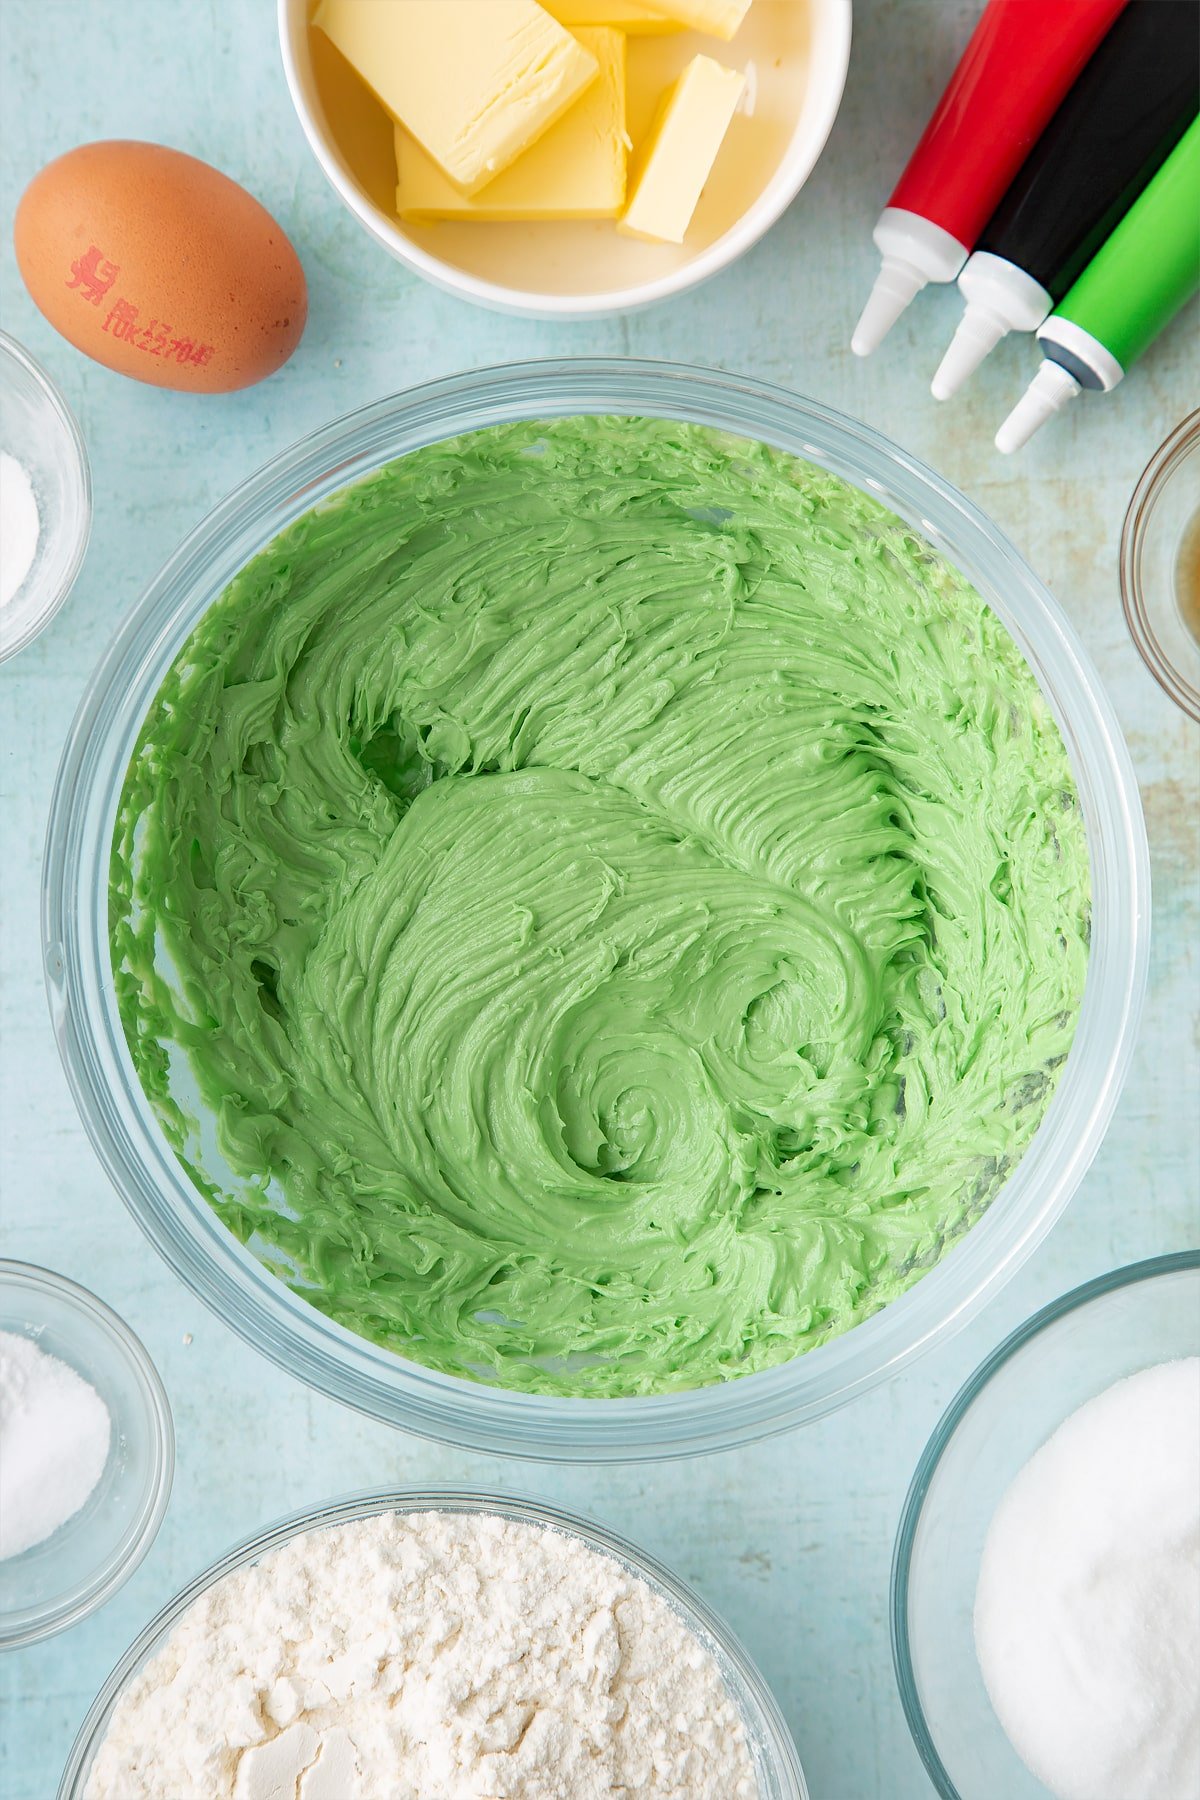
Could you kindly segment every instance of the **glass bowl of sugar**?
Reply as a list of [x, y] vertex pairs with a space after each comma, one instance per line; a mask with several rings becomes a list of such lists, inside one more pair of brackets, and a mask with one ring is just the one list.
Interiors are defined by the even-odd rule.
[[44, 628], [66, 599], [81, 566], [90, 530], [92, 511], [89, 466], [80, 430], [58, 387], [17, 341], [0, 331], [0, 662], [14, 655]]
[[947, 1409], [920, 1461], [902, 1514], [892, 1569], [891, 1639], [901, 1698], [916, 1747], [941, 1800], [1083, 1800], [1083, 1796], [1154, 1794], [1157, 1800], [1182, 1800], [1200, 1790], [1200, 1694], [1193, 1679], [1200, 1624], [1200, 1254], [1188, 1251], [1131, 1265], [1087, 1283], [1033, 1315], [986, 1359]]
[[137, 1567], [155, 1537], [166, 1510], [174, 1468], [174, 1437], [170, 1408], [160, 1379], [142, 1344], [118, 1316], [92, 1294], [62, 1276], [28, 1264], [0, 1259], [0, 1649], [26, 1645], [76, 1623], [106, 1601]]

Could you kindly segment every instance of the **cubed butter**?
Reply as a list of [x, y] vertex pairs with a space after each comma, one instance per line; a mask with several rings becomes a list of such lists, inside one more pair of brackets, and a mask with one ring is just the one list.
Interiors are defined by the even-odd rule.
[[630, 200], [617, 229], [628, 235], [681, 244], [745, 86], [745, 74], [726, 68], [707, 56], [698, 55], [686, 66], [665, 99], [646, 145], [640, 150], [633, 175]]
[[647, 0], [650, 9], [675, 23], [728, 41], [736, 34], [750, 8], [751, 0]]
[[562, 24], [575, 32], [579, 27], [610, 26], [631, 35], [662, 34], [681, 30], [682, 26], [640, 0], [542, 0], [545, 9]]
[[396, 126], [397, 210], [402, 219], [514, 221], [617, 218], [623, 207], [626, 193], [627, 143], [625, 132], [625, 36], [617, 29], [579, 27], [578, 39], [599, 64], [599, 77], [572, 107], [512, 164], [472, 198], [461, 193], [422, 148], [402, 127]]
[[475, 193], [517, 158], [557, 120], [597, 76], [597, 62], [576, 39], [533, 0], [321, 0], [313, 18], [398, 122], [404, 125], [462, 192]]

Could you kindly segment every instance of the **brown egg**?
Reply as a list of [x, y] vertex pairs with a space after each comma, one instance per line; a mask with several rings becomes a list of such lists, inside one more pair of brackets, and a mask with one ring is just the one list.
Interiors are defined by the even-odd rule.
[[13, 230], [18, 265], [34, 302], [54, 327], [82, 352], [115, 371], [154, 385], [196, 392], [221, 392], [243, 388], [275, 372], [294, 351], [308, 315], [305, 276], [292, 245], [272, 216], [243, 188], [204, 162], [172, 149], [144, 142], [115, 140], [82, 145], [45, 166], [29, 185], [18, 206]]

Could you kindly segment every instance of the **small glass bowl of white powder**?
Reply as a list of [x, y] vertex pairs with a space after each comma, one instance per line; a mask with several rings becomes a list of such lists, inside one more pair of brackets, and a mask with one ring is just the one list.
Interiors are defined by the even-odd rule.
[[58, 1274], [20, 1262], [0, 1260], [0, 1533], [0, 1649], [26, 1645], [74, 1624], [106, 1601], [140, 1563], [156, 1534], [167, 1507], [174, 1467], [174, 1435], [166, 1392], [142, 1344], [117, 1315], [90, 1293]]
[[1076, 1289], [1033, 1316], [987, 1358], [948, 1408], [919, 1463], [900, 1522], [892, 1573], [892, 1643], [901, 1698], [917, 1749], [941, 1800], [1192, 1800], [1200, 1786], [1200, 1252], [1182, 1252], [1122, 1268]]
[[92, 514], [90, 477], [86, 451], [78, 425], [57, 386], [19, 343], [0, 331], [0, 662], [15, 654], [43, 629], [65, 601], [81, 566], [88, 539]]
[[809, 1800], [793, 1740], [762, 1677], [720, 1620], [670, 1572], [612, 1532], [548, 1504], [478, 1489], [362, 1493], [289, 1518], [237, 1547], [200, 1575], [151, 1622], [114, 1670], [79, 1732], [59, 1789], [59, 1800], [216, 1800], [452, 1800], [503, 1794], [513, 1800], [603, 1800], [634, 1793], [647, 1800]]

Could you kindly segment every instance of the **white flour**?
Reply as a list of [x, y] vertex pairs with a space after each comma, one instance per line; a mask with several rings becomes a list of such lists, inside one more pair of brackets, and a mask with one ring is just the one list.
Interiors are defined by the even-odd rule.
[[0, 452], [0, 606], [5, 606], [15, 598], [31, 567], [35, 556], [40, 532], [39, 511], [30, 477], [19, 460], [7, 452]]
[[219, 1584], [193, 1606], [117, 1706], [85, 1791], [90, 1800], [384, 1800], [758, 1800], [743, 1726], [712, 1657], [665, 1602], [613, 1560], [562, 1533], [481, 1514], [386, 1515], [305, 1534]]
[[106, 1405], [94, 1388], [66, 1363], [42, 1350], [33, 1339], [18, 1332], [0, 1331], [0, 1560], [19, 1554], [47, 1539], [82, 1508], [99, 1482], [107, 1461], [112, 1423]]
[[984, 1543], [975, 1606], [976, 1643], [985, 1684], [1001, 1723], [1026, 1764], [1059, 1800], [1196, 1800], [1200, 1792], [1200, 1357], [1153, 1366], [1116, 1383], [1074, 1412], [1024, 1466], [1000, 1502]]

